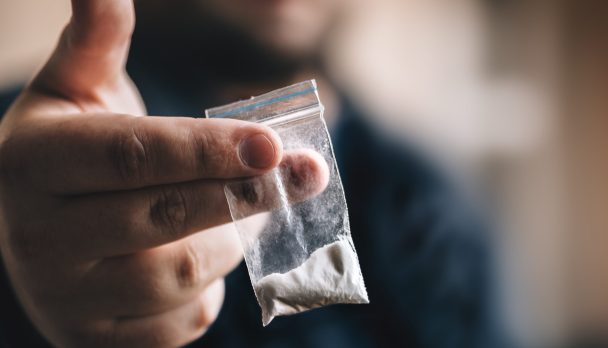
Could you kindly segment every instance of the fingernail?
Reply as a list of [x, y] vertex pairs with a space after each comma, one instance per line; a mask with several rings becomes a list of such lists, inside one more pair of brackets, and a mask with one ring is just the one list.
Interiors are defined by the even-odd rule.
[[239, 154], [242, 161], [247, 166], [258, 169], [265, 169], [271, 166], [275, 159], [275, 149], [272, 142], [264, 134], [255, 134], [244, 139], [239, 146]]

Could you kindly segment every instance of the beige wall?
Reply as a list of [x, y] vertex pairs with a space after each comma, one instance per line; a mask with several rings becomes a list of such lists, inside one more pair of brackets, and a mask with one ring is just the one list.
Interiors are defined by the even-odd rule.
[[564, 35], [565, 39], [564, 56], [567, 65], [564, 73], [563, 106], [563, 119], [564, 139], [568, 149], [568, 167], [570, 195], [570, 209], [573, 214], [568, 242], [572, 245], [571, 260], [568, 282], [578, 285], [570, 288], [571, 294], [569, 305], [574, 322], [579, 331], [593, 331], [595, 335], [607, 337], [608, 331], [608, 254], [605, 250], [608, 245], [608, 42], [608, 3], [600, 1], [582, 0], [577, 3], [568, 3], [565, 7]]
[[383, 0], [363, 3], [352, 10], [351, 21], [337, 39], [330, 56], [335, 71], [371, 110], [389, 116], [383, 120], [388, 129], [413, 137], [471, 178], [474, 186], [482, 187], [496, 204], [502, 227], [500, 235], [503, 308], [512, 330], [526, 346], [555, 346], [568, 337], [566, 269], [568, 253], [565, 243], [567, 218], [565, 203], [564, 161], [559, 134], [559, 87], [561, 63], [559, 29], [560, 14], [556, 2], [537, 0], [506, 1], [494, 6], [475, 0]]
[[34, 70], [40, 66], [52, 49], [63, 24], [67, 22], [69, 15], [69, 1], [47, 0], [5, 0], [0, 3], [0, 89], [12, 85], [21, 83], [30, 78]]

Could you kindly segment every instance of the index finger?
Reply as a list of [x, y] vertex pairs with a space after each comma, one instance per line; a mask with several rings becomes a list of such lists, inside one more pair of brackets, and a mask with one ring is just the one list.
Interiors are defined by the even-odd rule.
[[39, 188], [59, 194], [73, 194], [130, 189], [203, 179], [222, 179], [258, 175], [276, 166], [282, 158], [282, 144], [277, 134], [269, 128], [258, 124], [228, 119], [197, 119], [181, 117], [138, 117], [123, 115], [103, 115], [103, 117], [85, 116], [46, 120], [44, 124], [20, 130], [18, 136], [13, 137], [12, 152], [29, 181]]

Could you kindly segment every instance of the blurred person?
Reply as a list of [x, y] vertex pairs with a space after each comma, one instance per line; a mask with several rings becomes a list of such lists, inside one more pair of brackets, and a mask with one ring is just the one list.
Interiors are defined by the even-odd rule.
[[[319, 55], [325, 38], [348, 2], [337, 0], [205, 1], [193, 0], [137, 2], [134, 12], [132, 0], [72, 0], [73, 16], [51, 58], [33, 81], [17, 94], [2, 96], [4, 118], [0, 126], [0, 239], [4, 273], [1, 297], [2, 343], [10, 347], [55, 345], [60, 346], [164, 347], [185, 345], [210, 347], [498, 347], [503, 343], [492, 306], [492, 261], [488, 230], [440, 173], [402, 140], [391, 139], [374, 126], [372, 114], [364, 116], [331, 79]], [[232, 120], [207, 120], [188, 117], [136, 117], [140, 115], [199, 116], [204, 108], [255, 95], [308, 78], [318, 79], [350, 213], [351, 227], [371, 302], [370, 306], [336, 305], [277, 320], [262, 329], [259, 312], [237, 240], [217, 226], [231, 221], [221, 187], [224, 179], [263, 174], [287, 156], [272, 129]]]

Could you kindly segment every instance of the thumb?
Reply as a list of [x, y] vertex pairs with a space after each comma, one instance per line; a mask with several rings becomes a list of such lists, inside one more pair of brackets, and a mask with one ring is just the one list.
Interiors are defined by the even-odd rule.
[[59, 43], [49, 60], [32, 83], [32, 87], [56, 94], [70, 99], [81, 97], [95, 97], [99, 89], [116, 83], [123, 73], [130, 44], [130, 40], [135, 22], [135, 16], [132, 0], [72, 0], [72, 18], [62, 33]]

